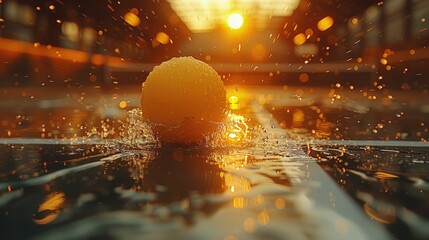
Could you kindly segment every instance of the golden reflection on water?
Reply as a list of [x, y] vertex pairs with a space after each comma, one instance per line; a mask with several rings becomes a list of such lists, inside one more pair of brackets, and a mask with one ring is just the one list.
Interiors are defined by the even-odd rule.
[[380, 171], [376, 171], [374, 175], [376, 178], [385, 180], [388, 179], [393, 179], [398, 178], [400, 177], [394, 174], [384, 172]]
[[234, 175], [234, 174], [229, 173], [225, 173], [224, 176], [225, 186], [226, 184], [227, 190], [228, 188], [231, 193], [241, 193], [250, 192], [251, 188], [251, 184], [249, 180], [246, 178]]
[[294, 111], [292, 118], [292, 127], [302, 127], [305, 120], [305, 115], [303, 111], [299, 109], [298, 109]]
[[275, 207], [280, 210], [280, 209], [284, 209], [286, 205], [286, 201], [282, 198], [277, 198], [275, 201]]
[[[38, 209], [37, 213], [33, 220], [36, 224], [42, 225], [47, 224], [51, 222], [57, 218], [60, 213], [60, 211], [64, 204], [65, 200], [65, 194], [61, 192], [55, 192], [50, 194], [49, 194], [40, 205]], [[43, 216], [41, 218], [37, 218], [38, 214], [39, 215]]]
[[245, 119], [242, 115], [234, 114], [228, 114], [227, 119], [226, 132], [225, 130], [226, 139], [230, 142], [239, 142], [246, 139], [247, 136], [248, 126]]
[[230, 104], [229, 107], [231, 110], [239, 110], [241, 108], [240, 104], [234, 103], [232, 104]]
[[269, 223], [270, 219], [269, 213], [265, 210], [263, 211], [262, 211], [258, 214], [257, 219], [258, 217], [258, 223], [262, 225], [267, 225]]
[[394, 206], [378, 206], [375, 208], [371, 207], [368, 203], [365, 203], [363, 207], [364, 208], [364, 212], [372, 219], [378, 222], [385, 224], [391, 224], [395, 222], [396, 216], [396, 210]]
[[233, 207], [236, 208], [244, 208], [247, 204], [247, 199], [246, 199], [243, 197], [234, 197], [232, 203], [233, 201]]
[[256, 223], [254, 219], [252, 218], [246, 218], [244, 221], [244, 227], [243, 225], [245, 231], [249, 233], [251, 233], [255, 231], [256, 229]]

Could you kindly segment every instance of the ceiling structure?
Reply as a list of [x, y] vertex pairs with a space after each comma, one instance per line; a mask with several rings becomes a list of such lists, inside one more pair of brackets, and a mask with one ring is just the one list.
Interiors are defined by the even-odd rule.
[[244, 16], [245, 21], [247, 20], [251, 20], [254, 26], [259, 29], [265, 28], [269, 22], [271, 18], [278, 17], [284, 17], [292, 15], [295, 9], [299, 6], [300, 0], [184, 0], [167, 0], [170, 4], [172, 8], [192, 32], [208, 32], [225, 25], [229, 15], [233, 13], [238, 13]]

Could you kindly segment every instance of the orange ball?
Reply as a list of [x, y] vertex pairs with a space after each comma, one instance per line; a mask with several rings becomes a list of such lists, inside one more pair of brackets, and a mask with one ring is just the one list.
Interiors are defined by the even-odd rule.
[[162, 142], [177, 143], [192, 143], [201, 142], [217, 131], [220, 122], [225, 119], [226, 91], [219, 75], [212, 67], [205, 63], [190, 57], [180, 57], [171, 59], [154, 68], [142, 85], [142, 90], [141, 105], [143, 118], [154, 123], [154, 129], [157, 133], [159, 138]]

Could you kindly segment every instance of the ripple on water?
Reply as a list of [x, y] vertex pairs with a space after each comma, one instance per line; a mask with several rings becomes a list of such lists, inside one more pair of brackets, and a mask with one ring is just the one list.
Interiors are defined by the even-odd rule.
[[[113, 202], [105, 200], [96, 192], [92, 195], [78, 198], [70, 209], [72, 213], [61, 213], [69, 216], [62, 219], [74, 219], [61, 222], [49, 231], [39, 235], [34, 239], [83, 239], [94, 238], [129, 239], [262, 239], [367, 239], [365, 235], [359, 228], [330, 209], [317, 208], [307, 194], [315, 186], [306, 175], [305, 166], [308, 158], [293, 154], [288, 152], [288, 157], [280, 156], [252, 155], [242, 151], [228, 151], [207, 153], [200, 150], [184, 150], [183, 154], [186, 159], [174, 160], [175, 151], [166, 151], [160, 153], [156, 151], [126, 152], [103, 158], [104, 172], [109, 176], [115, 172], [126, 171], [132, 182], [127, 185], [123, 179], [115, 179], [121, 184], [115, 185], [111, 198], [116, 198]], [[97, 208], [90, 213], [82, 218], [82, 211], [89, 208]], [[112, 208], [100, 205], [117, 205]], [[202, 166], [206, 170], [197, 172]], [[99, 206], [93, 205], [96, 201]]]
[[[27, 212], [19, 216], [14, 214], [9, 222], [11, 228], [24, 216], [38, 216], [32, 223], [21, 223], [21, 227], [36, 230], [30, 233], [33, 239], [173, 239], [359, 239], [367, 239], [363, 231], [351, 222], [329, 209], [317, 207], [307, 194], [318, 185], [308, 177], [306, 165], [311, 160], [298, 148], [291, 146], [280, 146], [274, 138], [260, 143], [256, 139], [262, 139], [261, 129], [250, 130], [243, 119], [232, 117], [224, 123], [216, 139], [210, 139], [207, 146], [194, 148], [170, 147], [160, 148], [149, 124], [142, 121], [140, 109], [130, 111], [128, 121], [120, 132], [120, 139], [99, 147], [109, 154], [75, 166], [52, 172], [39, 177], [14, 183], [13, 189], [22, 189], [20, 193], [10, 197], [21, 200], [10, 206], [8, 201], [2, 204], [8, 209], [16, 208], [28, 203], [34, 189], [47, 195], [40, 198], [41, 203], [33, 201], [35, 206], [51, 203], [56, 198], [55, 209], [49, 209], [47, 220], [42, 213]], [[42, 224], [44, 228], [37, 228], [36, 224]], [[28, 199], [23, 201], [20, 197]]]

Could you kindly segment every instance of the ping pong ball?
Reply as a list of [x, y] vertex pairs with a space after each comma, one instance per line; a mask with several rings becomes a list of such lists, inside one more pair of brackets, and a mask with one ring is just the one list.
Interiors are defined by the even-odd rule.
[[157, 134], [160, 141], [172, 143], [191, 143], [202, 142], [207, 137], [216, 132], [220, 123], [225, 119], [226, 93], [223, 82], [217, 72], [209, 65], [192, 57], [177, 57], [164, 62], [154, 68], [142, 85], [142, 90], [141, 105], [143, 118], [153, 123], [154, 129]]

